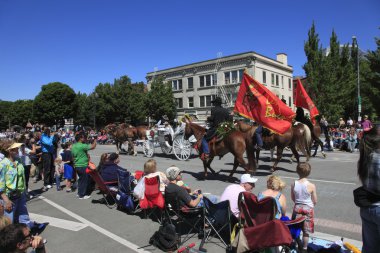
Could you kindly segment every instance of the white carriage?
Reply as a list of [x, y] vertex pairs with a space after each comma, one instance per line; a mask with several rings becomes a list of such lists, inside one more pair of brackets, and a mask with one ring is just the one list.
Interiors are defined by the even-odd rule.
[[178, 128], [174, 133], [163, 126], [159, 126], [156, 130], [147, 130], [146, 132], [147, 140], [143, 144], [143, 149], [145, 156], [149, 157], [153, 156], [155, 152], [155, 148], [160, 147], [163, 153], [167, 155], [174, 154], [178, 160], [188, 160], [192, 153], [193, 145], [195, 144], [196, 140], [194, 136], [190, 136], [189, 140], [185, 140], [184, 135], [184, 131], [182, 128]]

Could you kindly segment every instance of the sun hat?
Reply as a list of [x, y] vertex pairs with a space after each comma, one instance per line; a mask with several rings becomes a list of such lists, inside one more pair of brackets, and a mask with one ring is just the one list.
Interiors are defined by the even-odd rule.
[[7, 151], [13, 149], [18, 148], [24, 144], [22, 143], [14, 143], [9, 147], [8, 146]]
[[167, 175], [168, 180], [172, 181], [176, 179], [181, 172], [179, 168], [174, 166], [170, 166], [172, 167], [167, 168], [166, 173], [166, 177]]
[[258, 179], [254, 177], [250, 174], [243, 174], [241, 177], [240, 181], [242, 184], [247, 183], [254, 183], [258, 181]]

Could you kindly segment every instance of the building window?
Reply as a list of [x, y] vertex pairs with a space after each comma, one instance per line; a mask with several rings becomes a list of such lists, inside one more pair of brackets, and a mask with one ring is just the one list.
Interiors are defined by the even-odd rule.
[[183, 108], [183, 99], [181, 98], [176, 98], [177, 109], [178, 108]]
[[200, 107], [208, 107], [212, 106], [211, 103], [211, 102], [214, 98], [216, 96], [212, 95], [207, 95], [209, 96], [200, 96]]
[[263, 71], [263, 75], [262, 80], [263, 80], [263, 84], [266, 84], [266, 71]]
[[193, 108], [194, 106], [194, 101], [193, 97], [188, 97], [188, 106], [189, 108]]
[[271, 85], [274, 86], [274, 81], [275, 77], [273, 72], [271, 75]]
[[208, 87], [212, 85], [216, 85], [217, 84], [216, 80], [216, 76], [215, 79], [215, 81], [213, 81], [214, 77], [213, 79], [214, 74], [210, 75], [206, 75], [198, 77], [200, 78], [200, 87]]
[[281, 84], [283, 90], [284, 88], [284, 78], [285, 77], [281, 76]]
[[243, 77], [244, 70], [242, 68], [241, 70], [237, 70], [228, 72], [224, 72], [225, 82], [225, 84], [235, 84], [240, 83]]
[[178, 79], [180, 80], [173, 80], [172, 83], [172, 89], [175, 90], [182, 90], [182, 79]]
[[279, 77], [280, 76], [276, 75], [276, 86], [279, 86]]
[[288, 82], [289, 90], [291, 90], [292, 89], [291, 80], [289, 77]]
[[191, 78], [188, 78], [188, 89], [193, 89], [193, 77], [189, 77]]
[[292, 100], [290, 96], [289, 97], [288, 102], [289, 100], [289, 106], [293, 105], [292, 104]]

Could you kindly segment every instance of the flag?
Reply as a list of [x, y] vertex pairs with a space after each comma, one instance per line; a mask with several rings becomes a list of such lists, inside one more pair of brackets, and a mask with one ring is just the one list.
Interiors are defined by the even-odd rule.
[[296, 107], [301, 107], [305, 109], [309, 110], [310, 114], [310, 118], [313, 124], [313, 126], [316, 122], [315, 117], [320, 114], [319, 113], [317, 108], [311, 99], [308, 95], [302, 84], [302, 83], [298, 78], [297, 81], [297, 87], [296, 87], [294, 103]]
[[276, 133], [283, 134], [291, 127], [295, 113], [275, 95], [263, 85], [244, 72], [243, 78], [237, 97], [234, 109], [234, 111], [238, 113], [242, 116], [254, 120], [260, 124]]

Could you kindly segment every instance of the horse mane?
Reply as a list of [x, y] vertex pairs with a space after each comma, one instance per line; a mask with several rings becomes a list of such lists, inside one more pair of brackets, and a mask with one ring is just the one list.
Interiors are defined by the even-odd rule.
[[239, 130], [244, 133], [245, 133], [251, 130], [252, 128], [252, 126], [240, 120], [241, 121], [237, 121], [237, 126], [238, 130]]
[[[203, 127], [197, 124], [189, 122], [191, 123], [189, 124], [193, 131], [196, 130], [194, 131], [199, 132], [203, 133], [206, 132], [206, 129]], [[194, 134], [195, 136], [195, 133]]]

